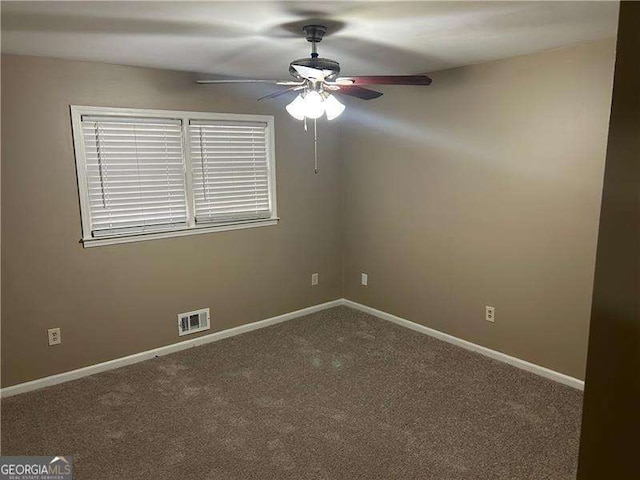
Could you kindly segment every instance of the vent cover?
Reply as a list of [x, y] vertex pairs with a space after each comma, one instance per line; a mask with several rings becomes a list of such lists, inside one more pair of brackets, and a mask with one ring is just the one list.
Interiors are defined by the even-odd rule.
[[180, 336], [210, 329], [210, 313], [209, 308], [178, 314], [178, 331]]

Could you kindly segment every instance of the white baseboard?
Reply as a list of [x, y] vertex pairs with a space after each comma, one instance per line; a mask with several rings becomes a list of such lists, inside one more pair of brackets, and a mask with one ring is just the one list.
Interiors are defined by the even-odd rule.
[[388, 313], [347, 299], [343, 299], [341, 304], [349, 307], [362, 311], [377, 317], [430, 336], [449, 343], [505, 363], [580, 390], [584, 390], [584, 381], [575, 378], [503, 353], [456, 337]]
[[584, 382], [578, 379], [470, 342], [410, 321], [383, 311], [346, 299], [338, 299], [259, 321], [202, 336], [105, 362], [50, 376], [0, 389], [0, 397], [7, 397], [62, 383], [140, 362], [220, 340], [338, 306], [347, 306], [370, 314], [380, 318], [460, 347], [472, 351], [580, 390], [584, 390]]
[[66, 382], [110, 370], [118, 368], [201, 345], [217, 341], [244, 333], [276, 324], [323, 310], [343, 305], [343, 299], [338, 299], [266, 319], [187, 340], [97, 364], [23, 383], [0, 389], [0, 397], [7, 397]]

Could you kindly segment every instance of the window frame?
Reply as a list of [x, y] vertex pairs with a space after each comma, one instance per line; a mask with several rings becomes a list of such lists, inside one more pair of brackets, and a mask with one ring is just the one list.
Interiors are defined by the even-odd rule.
[[[277, 213], [275, 141], [274, 117], [269, 115], [239, 114], [126, 108], [70, 105], [73, 139], [82, 228], [82, 242], [85, 248], [91, 247], [200, 234], [276, 225], [279, 220]], [[82, 133], [82, 116], [95, 115], [141, 118], [156, 118], [181, 120], [181, 131], [187, 217], [187, 226], [182, 228], [169, 228], [146, 233], [121, 234], [97, 237], [92, 236], [91, 214], [87, 181], [84, 137]], [[193, 191], [192, 169], [189, 139], [189, 120], [204, 120], [262, 122], [267, 124], [266, 140], [267, 144], [269, 201], [271, 206], [271, 216], [268, 218], [229, 222], [212, 225], [197, 225], [195, 219], [195, 199]]]

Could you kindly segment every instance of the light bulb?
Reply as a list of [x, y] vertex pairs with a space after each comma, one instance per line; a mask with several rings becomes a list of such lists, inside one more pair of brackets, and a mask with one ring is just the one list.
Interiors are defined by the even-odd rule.
[[305, 116], [305, 103], [303, 97], [299, 94], [291, 103], [286, 106], [286, 109], [290, 115], [298, 120], [303, 120]]
[[326, 114], [328, 120], [331, 120], [339, 116], [345, 109], [345, 105], [338, 101], [334, 96], [330, 94], [324, 101], [324, 107]]
[[304, 114], [307, 118], [316, 119], [320, 117], [324, 114], [325, 110], [323, 105], [324, 101], [322, 97], [318, 92], [314, 91], [309, 91], [304, 98]]

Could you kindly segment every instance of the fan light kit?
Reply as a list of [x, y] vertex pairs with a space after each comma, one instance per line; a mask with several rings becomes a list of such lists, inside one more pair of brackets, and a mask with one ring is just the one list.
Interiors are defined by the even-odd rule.
[[344, 111], [345, 106], [341, 103], [331, 94], [325, 92], [321, 93], [312, 90], [300, 94], [289, 104], [285, 107], [290, 115], [298, 120], [303, 120], [306, 118], [317, 120], [325, 113], [328, 120], [332, 120], [338, 117]]
[[202, 84], [249, 83], [263, 83], [280, 85], [288, 87], [258, 99], [262, 100], [274, 98], [288, 93], [299, 92], [294, 100], [286, 106], [287, 112], [296, 119], [304, 122], [305, 132], [307, 128], [307, 119], [314, 121], [314, 130], [315, 173], [318, 173], [317, 160], [317, 120], [325, 115], [328, 121], [339, 117], [346, 107], [337, 99], [335, 95], [346, 95], [365, 100], [371, 100], [382, 96], [381, 92], [362, 87], [361, 85], [431, 85], [431, 79], [425, 75], [394, 75], [339, 77], [340, 65], [336, 60], [318, 57], [317, 45], [323, 38], [327, 30], [324, 25], [307, 25], [302, 28], [306, 38], [313, 45], [310, 58], [297, 59], [290, 63], [289, 72], [294, 80], [269, 80], [247, 79], [213, 80], [198, 80]]

